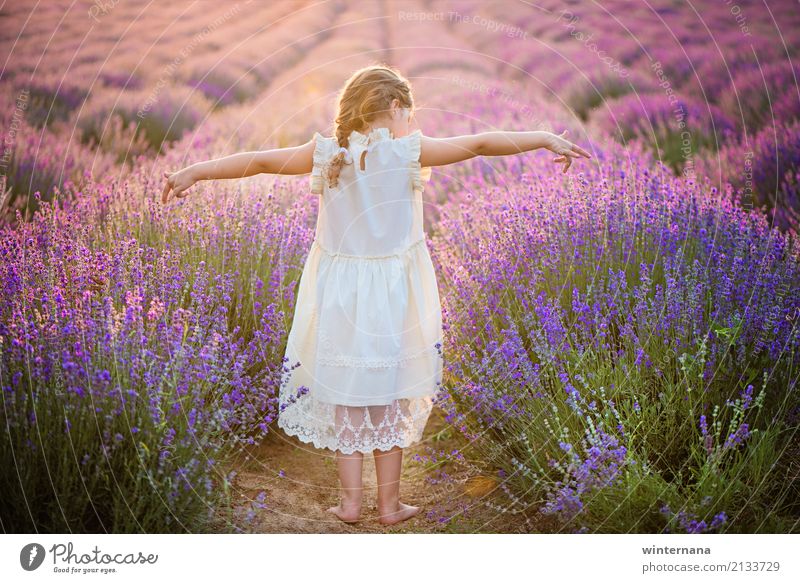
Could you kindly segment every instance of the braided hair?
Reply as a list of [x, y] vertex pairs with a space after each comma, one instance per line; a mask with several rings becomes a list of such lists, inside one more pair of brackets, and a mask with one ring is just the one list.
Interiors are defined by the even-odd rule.
[[[349, 77], [339, 95], [337, 113], [335, 119], [335, 135], [340, 148], [349, 148], [349, 136], [353, 130], [361, 132], [377, 117], [389, 111], [393, 100], [397, 99], [402, 107], [413, 108], [413, 96], [409, 81], [398, 72], [395, 68], [385, 64], [367, 66], [356, 71]], [[330, 186], [337, 186], [340, 172], [345, 162], [345, 152], [339, 151], [328, 163], [324, 174]]]

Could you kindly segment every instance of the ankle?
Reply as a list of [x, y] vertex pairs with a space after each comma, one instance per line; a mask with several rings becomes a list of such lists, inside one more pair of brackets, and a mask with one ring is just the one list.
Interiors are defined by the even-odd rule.
[[389, 510], [391, 511], [396, 510], [399, 506], [399, 496], [395, 496], [387, 498], [378, 500], [377, 505], [379, 510]]
[[362, 503], [363, 496], [361, 492], [355, 493], [351, 493], [347, 492], [341, 494], [341, 502], [343, 506], [360, 506]]

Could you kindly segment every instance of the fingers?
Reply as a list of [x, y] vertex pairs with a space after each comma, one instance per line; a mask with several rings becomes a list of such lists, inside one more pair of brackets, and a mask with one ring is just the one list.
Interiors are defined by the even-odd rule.
[[554, 157], [553, 162], [558, 163], [562, 163], [564, 164], [563, 173], [565, 173], [570, 167], [572, 162], [572, 158], [568, 156], [561, 156], [556, 158], [555, 159]]
[[[562, 173], [566, 173], [571, 166], [573, 158], [585, 157], [585, 158], [590, 159], [591, 155], [585, 150], [579, 146], [568, 141], [564, 140], [566, 142], [565, 147], [555, 151], [559, 155], [553, 159], [553, 163], [563, 163], [564, 165]], [[568, 132], [568, 130], [564, 130], [558, 137], [563, 138]]]
[[580, 147], [575, 144], [572, 144], [572, 149], [580, 155], [589, 159], [591, 158], [591, 155], [586, 151]]
[[580, 157], [591, 158], [591, 155], [585, 150], [576, 144], [570, 142], [566, 142], [568, 143], [569, 151], [570, 155], [577, 154], [575, 157], [582, 156]]
[[169, 178], [169, 174], [166, 172], [164, 172], [164, 175], [167, 179], [163, 189], [162, 194], [161, 200], [163, 204], [167, 203], [169, 192], [171, 189], [171, 182]]
[[[591, 155], [585, 150], [576, 144], [567, 141], [571, 150], [579, 155], [588, 159], [591, 159]], [[562, 138], [567, 134], [569, 130], [565, 130], [558, 136]]]
[[174, 197], [179, 199], [184, 198], [190, 194], [186, 187], [182, 188], [176, 188], [174, 175], [164, 171], [164, 175], [167, 179], [166, 183], [162, 192], [162, 203], [166, 203], [169, 197], [169, 192], [172, 191]]

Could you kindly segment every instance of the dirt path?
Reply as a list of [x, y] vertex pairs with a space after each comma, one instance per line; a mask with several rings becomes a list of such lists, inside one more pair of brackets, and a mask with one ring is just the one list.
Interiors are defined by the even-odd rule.
[[[461, 445], [458, 435], [442, 437], [441, 431], [448, 426], [439, 409], [435, 408], [426, 428], [424, 441], [404, 450], [401, 489], [401, 501], [422, 507], [415, 517], [394, 526], [384, 526], [377, 522], [376, 499], [376, 476], [373, 455], [365, 455], [363, 480], [365, 497], [361, 520], [354, 524], [346, 524], [325, 510], [338, 502], [338, 482], [335, 460], [330, 450], [319, 450], [278, 430], [250, 453], [250, 459], [231, 468], [238, 472], [234, 480], [234, 496], [238, 503], [246, 503], [262, 491], [266, 492], [265, 509], [258, 509], [250, 528], [253, 533], [331, 533], [400, 532], [423, 533], [441, 532], [456, 533], [481, 532], [510, 533], [546, 531], [546, 522], [535, 511], [527, 510], [528, 520], [521, 514], [503, 513], [486, 504], [491, 503], [507, 508], [510, 499], [493, 480], [477, 475], [461, 462], [449, 462], [442, 468], [446, 475], [427, 470], [425, 463], [413, 460], [414, 454], [428, 455], [430, 447], [449, 452]], [[433, 443], [431, 437], [439, 433], [439, 439]]]

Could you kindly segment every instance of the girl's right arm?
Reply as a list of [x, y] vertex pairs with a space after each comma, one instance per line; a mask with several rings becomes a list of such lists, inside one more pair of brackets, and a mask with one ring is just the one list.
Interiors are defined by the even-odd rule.
[[164, 176], [167, 180], [162, 193], [162, 203], [166, 203], [171, 189], [175, 198], [183, 198], [190, 193], [184, 192], [199, 180], [230, 179], [247, 177], [262, 173], [291, 175], [311, 173], [312, 169], [315, 140], [313, 139], [300, 146], [259, 151], [244, 152], [193, 164], [176, 172], [164, 172]]
[[444, 138], [434, 138], [423, 135], [421, 141], [420, 163], [422, 167], [446, 165], [466, 160], [478, 156], [499, 156], [515, 154], [540, 148], [545, 148], [559, 155], [553, 161], [557, 163], [564, 163], [564, 173], [570, 166], [573, 158], [583, 157], [591, 158], [590, 154], [578, 146], [563, 138], [567, 131], [566, 129], [562, 134], [558, 135], [545, 131], [494, 131]]

